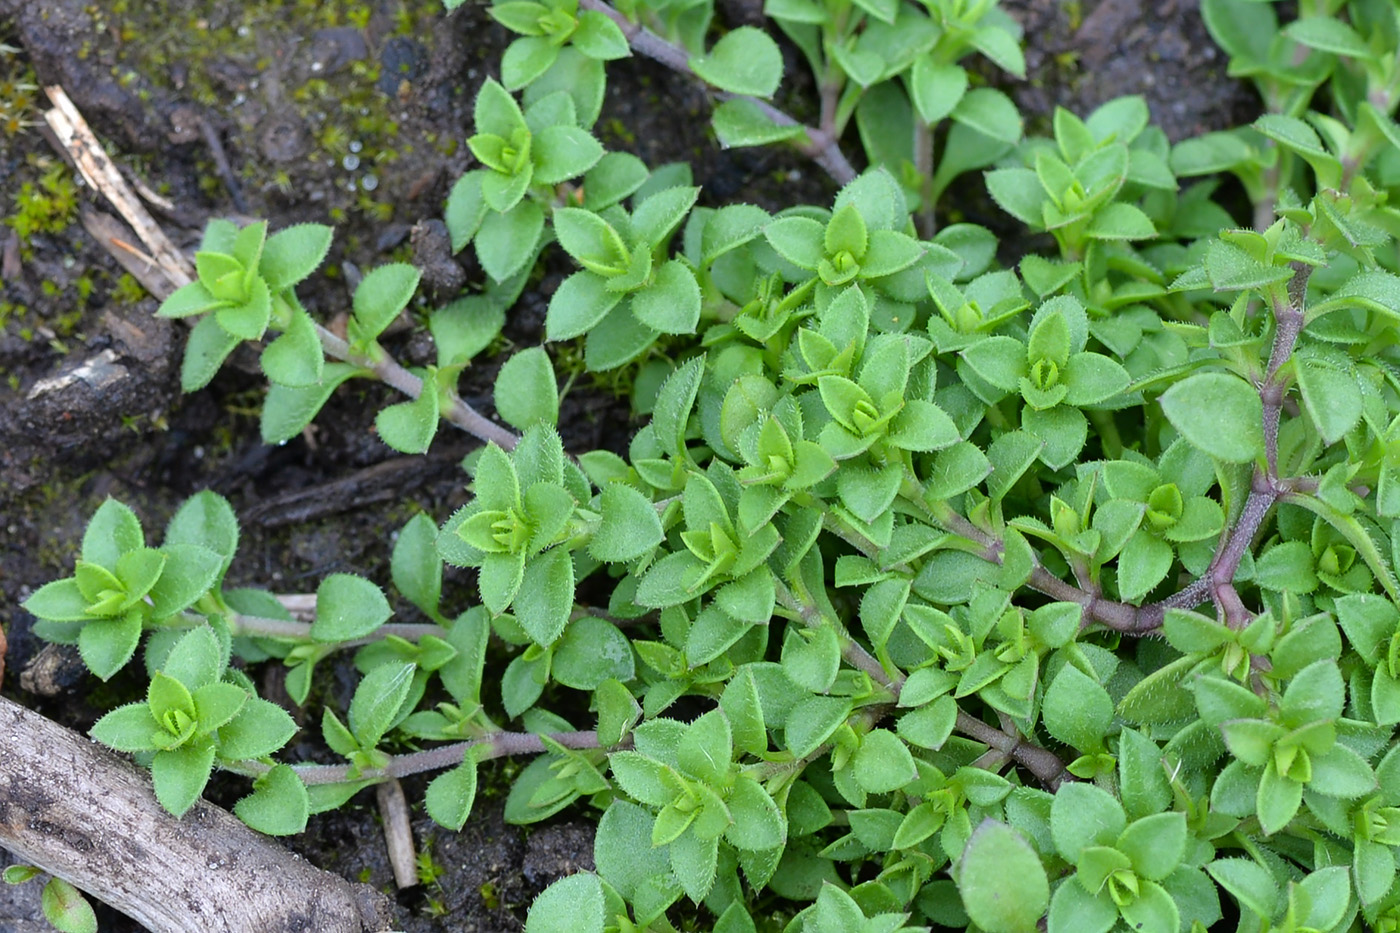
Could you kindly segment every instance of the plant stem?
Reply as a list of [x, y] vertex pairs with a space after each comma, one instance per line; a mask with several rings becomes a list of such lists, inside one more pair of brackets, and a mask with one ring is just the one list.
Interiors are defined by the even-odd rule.
[[[239, 635], [301, 641], [312, 641], [311, 623], [268, 618], [232, 613], [228, 620], [235, 633]], [[447, 638], [448, 632], [443, 627], [429, 623], [387, 623], [374, 630], [371, 636], [351, 642], [337, 643], [341, 647], [351, 647], [372, 642], [381, 638], [393, 635], [412, 641], [431, 635], [440, 638]]]
[[[548, 750], [541, 736], [531, 733], [496, 732], [474, 739], [392, 757], [383, 769], [368, 769], [352, 775], [353, 767], [349, 765], [328, 765], [306, 764], [292, 765], [306, 785], [362, 782], [380, 782], [424, 772], [450, 768], [462, 763], [470, 750], [481, 745], [483, 749], [472, 754], [480, 761], [517, 755], [541, 754]], [[579, 750], [600, 748], [595, 730], [549, 734], [548, 738], [567, 748]], [[224, 764], [227, 770], [254, 776], [270, 771], [270, 766], [260, 761], [244, 761]]]
[[[1085, 622], [1098, 622], [1119, 631], [1130, 632], [1150, 630], [1160, 624], [1163, 613], [1153, 606], [1137, 607], [1117, 601], [1105, 599], [1098, 593], [1083, 589], [1060, 579], [1037, 563], [1030, 574], [1028, 586], [1057, 601], [1074, 602], [1082, 605]], [[1003, 559], [1003, 544], [950, 508], [934, 515], [935, 519], [948, 530], [979, 545], [982, 549], [978, 556], [987, 561], [1000, 565]]]
[[[386, 355], [381, 360], [375, 360], [351, 350], [347, 342], [320, 325], [316, 324], [317, 335], [325, 352], [335, 358], [370, 370], [378, 379], [416, 399], [424, 389], [423, 381]], [[512, 450], [520, 440], [519, 436], [488, 419], [454, 394], [450, 403], [443, 411], [440, 417], [486, 442], [493, 442], [507, 451]]]
[[1254, 615], [1244, 606], [1234, 587], [1234, 577], [1245, 554], [1252, 545], [1268, 515], [1281, 496], [1293, 490], [1290, 482], [1279, 478], [1277, 459], [1278, 435], [1287, 386], [1281, 372], [1291, 358], [1305, 321], [1304, 300], [1311, 267], [1295, 261], [1293, 276], [1288, 283], [1286, 302], [1276, 296], [1273, 304], [1275, 334], [1267, 369], [1258, 389], [1262, 405], [1262, 424], [1266, 465], [1262, 471], [1256, 466], [1249, 494], [1234, 527], [1227, 533], [1203, 577], [1166, 602], [1175, 607], [1190, 608], [1209, 595], [1233, 628], [1243, 627]]
[[[794, 143], [798, 150], [813, 160], [839, 184], [845, 184], [854, 178], [856, 173], [840, 149], [832, 132], [826, 127], [816, 128], [802, 125], [789, 115], [762, 99], [719, 91], [716, 96], [723, 100], [742, 100], [750, 102], [771, 122], [781, 127], [802, 126], [804, 138]], [[634, 51], [658, 62], [680, 74], [698, 78], [689, 65], [690, 55], [686, 50], [628, 19], [604, 0], [580, 0], [579, 9], [599, 12], [609, 17], [619, 26]]]
[[1017, 735], [1010, 734], [986, 723], [959, 708], [955, 724], [956, 731], [987, 745], [992, 749], [1007, 755], [1028, 770], [1052, 792], [1064, 781], [1073, 779], [1059, 758], [1053, 753]]
[[[1084, 607], [1084, 618], [1125, 634], [1144, 636], [1159, 631], [1168, 608], [1191, 608], [1210, 597], [1233, 628], [1245, 625], [1254, 616], [1242, 603], [1232, 582], [1240, 564], [1279, 498], [1294, 490], [1293, 480], [1279, 479], [1277, 457], [1279, 428], [1288, 384], [1282, 372], [1292, 356], [1305, 321], [1304, 300], [1311, 266], [1294, 262], [1294, 274], [1287, 287], [1287, 299], [1276, 296], [1272, 306], [1276, 324], [1270, 358], [1258, 389], [1262, 405], [1262, 426], [1266, 466], [1255, 470], [1250, 492], [1236, 522], [1225, 535], [1206, 573], [1177, 593], [1160, 602], [1139, 607], [1101, 598], [1098, 594], [1067, 583], [1037, 564], [1028, 581], [1030, 587], [1057, 600], [1077, 602]], [[1003, 544], [945, 505], [942, 510], [931, 506], [929, 512], [942, 527], [981, 546], [983, 559], [1001, 564]]]
[[[958, 731], [988, 745], [995, 751], [1006, 755], [1029, 770], [1052, 791], [1065, 780], [1071, 779], [1064, 765], [1054, 753], [1019, 736], [990, 726], [959, 708], [955, 727]], [[903, 674], [890, 675], [876, 658], [855, 640], [843, 633], [842, 657], [851, 666], [866, 673], [875, 681], [890, 690], [896, 703], [905, 681]]]
[[933, 153], [934, 143], [932, 127], [916, 118], [913, 134], [913, 144], [915, 173], [920, 185], [920, 206], [916, 216], [916, 220], [920, 236], [925, 239], [931, 239], [937, 231], [937, 225], [934, 202], [933, 187]]

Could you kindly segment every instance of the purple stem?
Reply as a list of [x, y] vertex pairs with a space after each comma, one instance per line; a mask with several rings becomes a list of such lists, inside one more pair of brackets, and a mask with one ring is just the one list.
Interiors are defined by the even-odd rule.
[[[813, 160], [840, 185], [855, 179], [856, 173], [840, 149], [832, 132], [825, 126], [818, 128], [805, 126], [764, 100], [750, 96], [720, 92], [716, 95], [723, 100], [735, 99], [749, 101], [771, 122], [781, 127], [802, 126], [805, 138], [794, 142], [798, 150]], [[622, 31], [634, 51], [658, 62], [680, 74], [698, 78], [689, 64], [690, 55], [687, 51], [628, 19], [603, 0], [579, 0], [579, 9], [598, 12], [613, 20]]]

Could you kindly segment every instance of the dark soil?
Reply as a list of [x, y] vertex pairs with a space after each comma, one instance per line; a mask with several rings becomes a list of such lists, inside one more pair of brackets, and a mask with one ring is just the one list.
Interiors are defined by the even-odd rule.
[[[36, 129], [42, 95], [24, 85], [61, 83], [125, 170], [173, 202], [161, 221], [181, 242], [192, 245], [209, 216], [266, 217], [274, 228], [303, 220], [337, 224], [337, 243], [324, 270], [299, 293], [323, 322], [344, 314], [359, 272], [391, 259], [415, 259], [414, 225], [438, 215], [451, 182], [469, 165], [464, 141], [477, 88], [509, 39], [475, 4], [445, 16], [438, 0], [169, 0], [159, 4], [130, 0], [0, 0], [0, 39], [22, 49], [0, 62], [0, 301], [0, 619], [11, 640], [4, 693], [80, 731], [134, 690], [134, 681], [120, 677], [105, 686], [86, 675], [72, 652], [42, 646], [19, 603], [37, 587], [68, 572], [87, 516], [108, 495], [132, 504], [154, 537], [185, 496], [209, 487], [231, 499], [245, 531], [230, 583], [309, 592], [329, 573], [349, 570], [386, 583], [389, 536], [418, 509], [441, 520], [465, 497], [458, 462], [473, 444], [444, 430], [426, 458], [400, 458], [373, 434], [373, 414], [390, 394], [357, 382], [341, 390], [305, 435], [277, 448], [261, 444], [256, 425], [262, 390], [252, 355], [237, 359], [204, 392], [182, 397], [177, 381], [184, 328], [152, 317], [155, 305], [82, 227], [78, 210], [103, 209]], [[1007, 86], [1036, 126], [1058, 103], [1082, 112], [1116, 94], [1142, 92], [1172, 138], [1233, 124], [1251, 115], [1253, 97], [1229, 80], [1192, 2], [1007, 0], [1028, 31], [1031, 81]], [[561, 875], [593, 865], [589, 814], [572, 810], [548, 825], [522, 830], [502, 822], [506, 764], [487, 769], [474, 817], [460, 835], [437, 830], [416, 807], [416, 843], [440, 873], [434, 882], [400, 895], [402, 930], [519, 931], [529, 899]], [[829, 199], [833, 189], [814, 166], [783, 150], [718, 151], [708, 133], [704, 93], [647, 61], [611, 65], [609, 97], [598, 131], [607, 147], [634, 151], [650, 163], [689, 161], [709, 203], [751, 200], [770, 208]], [[364, 793], [342, 811], [322, 817], [289, 846], [317, 864], [391, 892], [393, 886], [372, 795]], [[561, 425], [570, 449], [623, 448], [633, 429], [627, 408], [584, 377], [566, 397]], [[498, 350], [540, 343], [544, 308], [565, 268], [548, 268], [512, 313]], [[489, 359], [465, 373], [462, 396], [488, 409], [497, 362]], [[416, 314], [449, 297], [454, 280], [480, 284], [481, 272], [464, 256], [437, 278], [449, 287], [421, 299]], [[0, 901], [0, 930], [29, 930], [38, 899], [25, 895]], [[418, 326], [393, 337], [392, 350], [410, 365], [432, 360], [431, 344]], [[317, 692], [346, 700], [351, 680], [324, 664]], [[810, 81], [793, 80], [789, 104], [811, 113]], [[448, 574], [448, 601], [463, 608], [470, 594], [461, 576]], [[734, 22], [754, 18], [758, 4], [732, 2], [720, 8]], [[226, 806], [243, 791], [234, 781], [216, 783], [211, 795]], [[136, 925], [107, 915], [101, 929], [123, 933]], [[317, 754], [312, 729], [297, 753]], [[422, 801], [420, 781], [407, 787], [410, 800]]]

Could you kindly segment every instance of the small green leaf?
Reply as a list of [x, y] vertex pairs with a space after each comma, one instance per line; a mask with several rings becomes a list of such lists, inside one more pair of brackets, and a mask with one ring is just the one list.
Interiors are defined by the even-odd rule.
[[425, 513], [418, 513], [400, 531], [391, 555], [391, 574], [393, 582], [399, 593], [430, 616], [435, 616], [438, 611], [442, 580], [442, 563], [436, 549], [437, 526]]
[[574, 570], [570, 552], [559, 546], [526, 561], [520, 590], [514, 601], [515, 618], [524, 631], [538, 644], [547, 646], [556, 641], [563, 632], [573, 607], [574, 597]]
[[470, 815], [477, 789], [477, 762], [469, 751], [463, 763], [437, 776], [429, 784], [424, 798], [428, 814], [438, 824], [455, 832], [460, 831]]
[[41, 908], [47, 921], [60, 933], [98, 933], [97, 919], [94, 910], [80, 891], [68, 882], [56, 877], [47, 882], [41, 892]]
[[349, 641], [366, 637], [391, 617], [392, 611], [380, 588], [362, 577], [342, 573], [329, 575], [317, 589], [316, 618], [311, 627], [311, 637], [319, 641], [332, 642]]
[[85, 621], [89, 618], [87, 610], [88, 602], [74, 578], [63, 578], [46, 584], [29, 596], [22, 604], [26, 610], [41, 619], [57, 622]]
[[193, 701], [198, 724], [196, 734], [203, 735], [216, 730], [233, 719], [247, 703], [249, 699], [249, 693], [241, 687], [230, 683], [209, 683], [193, 691]]
[[521, 431], [533, 424], [555, 425], [558, 421], [559, 407], [558, 386], [553, 366], [547, 353], [540, 347], [531, 347], [513, 354], [500, 369], [495, 382], [494, 397], [497, 411], [503, 419]]
[[260, 358], [260, 366], [271, 382], [294, 387], [310, 386], [320, 381], [324, 370], [324, 358], [321, 344], [313, 320], [304, 312], [296, 308], [284, 333], [265, 348]]
[[213, 314], [201, 319], [191, 331], [186, 344], [181, 369], [181, 389], [187, 393], [194, 392], [209, 384], [233, 349], [241, 342], [241, 338], [230, 333], [220, 326]]
[[735, 98], [721, 103], [713, 111], [712, 120], [716, 136], [723, 148], [733, 148], [766, 145], [796, 138], [802, 134], [802, 127], [796, 124], [782, 125], [774, 122], [759, 106], [755, 101], [743, 98]]
[[360, 340], [375, 340], [398, 316], [407, 305], [417, 288], [421, 275], [418, 269], [405, 263], [394, 263], [375, 268], [365, 275], [356, 289], [353, 298], [353, 308]]
[[1056, 849], [1068, 862], [1077, 862], [1084, 849], [1091, 846], [1112, 846], [1126, 827], [1126, 818], [1121, 805], [1113, 796], [1092, 784], [1072, 782], [1061, 785], [1056, 793], [1051, 809], [1050, 827]]
[[542, 128], [533, 138], [531, 156], [534, 161], [533, 179], [536, 184], [555, 185], [584, 174], [596, 164], [603, 155], [603, 148], [593, 136], [585, 130], [576, 126], [555, 125]]
[[488, 212], [475, 239], [477, 255], [482, 267], [495, 282], [504, 283], [519, 272], [534, 259], [545, 221], [543, 210], [532, 201], [525, 199], [505, 213]]
[[1156, 236], [1157, 232], [1150, 218], [1139, 208], [1133, 205], [1120, 202], [1111, 202], [1095, 213], [1086, 230], [1087, 235], [1092, 239], [1113, 241], [1150, 239]]
[[543, 891], [530, 907], [525, 926], [525, 933], [603, 933], [605, 926], [605, 901], [602, 886], [597, 875], [582, 871], [556, 881]]
[[158, 317], [171, 318], [182, 318], [204, 313], [221, 306], [226, 302], [211, 294], [206, 286], [200, 281], [195, 281], [179, 288], [163, 301], [156, 312]]
[[140, 610], [134, 609], [117, 618], [94, 620], [84, 625], [78, 637], [79, 652], [88, 669], [102, 680], [108, 680], [131, 660], [139, 644], [143, 628]]
[[546, 336], [551, 341], [568, 340], [589, 332], [601, 322], [623, 297], [623, 293], [607, 288], [608, 280], [601, 275], [586, 270], [577, 272], [565, 279], [551, 298], [546, 317]]
[[1373, 58], [1371, 50], [1365, 41], [1351, 26], [1332, 16], [1303, 16], [1291, 23], [1283, 30], [1283, 34], [1306, 46], [1339, 55], [1366, 60]]
[[333, 228], [320, 224], [306, 223], [287, 227], [268, 237], [263, 249], [258, 267], [258, 273], [267, 283], [270, 290], [275, 294], [291, 287], [307, 278], [320, 266], [328, 252], [333, 238]]
[[1025, 168], [1005, 168], [987, 172], [985, 179], [988, 191], [998, 206], [1033, 229], [1045, 229], [1043, 207], [1050, 199], [1035, 171]]
[[1354, 364], [1348, 357], [1336, 358], [1319, 353], [1300, 352], [1294, 355], [1295, 372], [1305, 409], [1324, 441], [1329, 444], [1337, 442], [1355, 426], [1362, 416], [1363, 399]]
[[118, 707], [105, 714], [92, 727], [90, 734], [94, 739], [118, 751], [129, 752], [152, 751], [155, 747], [151, 741], [152, 734], [161, 727], [152, 714], [147, 702], [137, 702]]
[[1044, 915], [1050, 900], [1048, 878], [1039, 856], [1021, 834], [1006, 824], [986, 818], [972, 834], [958, 860], [955, 878], [967, 915], [981, 928], [991, 933], [1024, 933], [1035, 929], [1037, 921]]
[[578, 27], [571, 39], [573, 47], [577, 49], [590, 58], [602, 61], [614, 60], [627, 57], [631, 54], [627, 40], [619, 26], [609, 16], [597, 11], [589, 10], [580, 14]]
[[1263, 454], [1262, 404], [1258, 392], [1237, 376], [1221, 372], [1199, 372], [1173, 385], [1160, 399], [1162, 408], [1174, 427], [1195, 447], [1212, 456], [1228, 462], [1247, 463]]
[[1113, 703], [1106, 690], [1096, 681], [1071, 664], [1066, 664], [1051, 683], [1045, 695], [1042, 712], [1045, 728], [1056, 738], [1083, 752], [1095, 751], [1103, 747], [1105, 734], [1113, 720]]
[[627, 638], [618, 627], [602, 619], [586, 616], [570, 622], [561, 638], [555, 643], [550, 675], [561, 684], [581, 690], [595, 690], [605, 681], [630, 682], [635, 675], [634, 653]]
[[968, 77], [965, 69], [955, 64], [936, 63], [933, 57], [925, 55], [917, 59], [908, 76], [911, 97], [920, 118], [926, 124], [934, 124], [948, 115], [963, 97], [968, 87]]
[[917, 777], [914, 760], [905, 743], [896, 734], [883, 729], [874, 729], [863, 738], [853, 761], [856, 781], [869, 793], [887, 793], [900, 789]]
[[632, 300], [632, 311], [640, 321], [652, 329], [661, 333], [682, 335], [695, 333], [701, 310], [701, 296], [694, 274], [681, 260], [670, 260], [656, 269], [652, 283], [636, 293]]
[[255, 781], [253, 792], [236, 803], [233, 811], [247, 826], [267, 835], [278, 836], [295, 835], [304, 831], [308, 820], [310, 800], [306, 786], [290, 766], [278, 763]]
[[264, 401], [260, 426], [262, 438], [267, 444], [276, 444], [296, 436], [307, 426], [338, 387], [350, 378], [367, 372], [349, 364], [334, 362], [325, 364], [321, 381], [314, 386], [292, 387], [273, 383]]
[[1262, 771], [1256, 799], [1256, 806], [1260, 827], [1266, 835], [1272, 835], [1284, 829], [1292, 820], [1301, 806], [1303, 785], [1279, 774], [1272, 763]]
[[1116, 844], [1117, 849], [1128, 856], [1138, 877], [1154, 881], [1162, 881], [1175, 870], [1185, 856], [1188, 838], [1185, 815], [1179, 812], [1157, 814], [1139, 819], [1126, 828]]
[[988, 138], [1004, 144], [1014, 144], [1020, 141], [1022, 133], [1022, 120], [1019, 110], [1005, 93], [996, 89], [982, 87], [968, 91], [959, 101], [950, 115], [954, 121]]
[[620, 563], [630, 561], [642, 556], [661, 543], [664, 537], [662, 526], [653, 502], [633, 487], [614, 481], [604, 486], [600, 498], [601, 521], [589, 540], [589, 553], [598, 560]]
[[0, 877], [6, 884], [13, 885], [23, 884], [42, 874], [42, 870], [35, 866], [20, 864], [14, 864], [5, 868]]
[[1120, 596], [1127, 601], [1138, 601], [1157, 587], [1166, 576], [1174, 560], [1174, 554], [1170, 545], [1143, 529], [1138, 529], [1128, 541], [1120, 553], [1118, 561], [1118, 581]]
[[1265, 920], [1274, 917], [1279, 905], [1280, 884], [1268, 870], [1250, 858], [1228, 858], [1215, 860], [1205, 866], [1207, 872], [1246, 909]]
[[721, 90], [736, 94], [767, 98], [775, 92], [781, 81], [783, 73], [782, 54], [774, 40], [760, 29], [750, 26], [741, 26], [724, 35], [710, 50], [708, 54], [691, 58], [689, 65], [702, 79]]
[[219, 742], [218, 753], [222, 759], [232, 761], [263, 758], [281, 749], [297, 731], [297, 725], [288, 713], [278, 705], [259, 697], [252, 697], [233, 720], [219, 730], [218, 737]]
[[153, 759], [151, 767], [154, 786], [157, 799], [165, 809], [177, 817], [182, 817], [199, 798], [210, 777], [215, 754], [214, 744], [209, 741], [186, 744], [174, 749], [158, 751]]
[[[167, 534], [167, 542], [162, 551], [166, 558], [159, 578], [148, 592], [152, 616], [157, 619], [167, 618], [189, 607], [212, 588], [226, 565], [225, 558], [208, 547], [190, 542], [170, 541]], [[237, 527], [235, 522], [232, 529], [235, 544], [237, 539]], [[226, 508], [228, 503], [218, 499]]]
[[851, 712], [851, 704], [849, 700], [836, 696], [810, 696], [796, 705], [788, 717], [786, 727], [786, 738], [789, 751], [796, 757], [804, 757], [814, 751], [831, 736]]
[[415, 664], [403, 662], [388, 662], [375, 667], [363, 677], [353, 696], [348, 717], [349, 728], [363, 749], [373, 748], [396, 721], [413, 684]]

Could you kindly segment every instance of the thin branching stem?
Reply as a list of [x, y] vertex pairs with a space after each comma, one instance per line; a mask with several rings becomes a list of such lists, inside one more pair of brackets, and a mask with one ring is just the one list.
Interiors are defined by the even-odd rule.
[[[304, 783], [308, 785], [365, 782], [376, 782], [455, 767], [463, 762], [469, 752], [479, 761], [511, 756], [540, 754], [549, 750], [541, 736], [530, 733], [496, 732], [473, 739], [416, 752], [393, 756], [383, 768], [358, 770], [352, 765], [297, 764], [292, 766]], [[581, 750], [600, 748], [595, 730], [549, 734], [548, 738], [568, 749]], [[271, 766], [257, 760], [225, 764], [227, 770], [254, 776], [265, 773]]]
[[954, 727], [958, 732], [986, 745], [991, 749], [1008, 756], [1029, 771], [1052, 792], [1067, 780], [1073, 780], [1063, 762], [1052, 752], [1018, 735], [1009, 733], [987, 723], [959, 708]]
[[[955, 725], [957, 731], [989, 746], [993, 752], [1001, 753], [1025, 767], [1052, 792], [1065, 779], [1071, 779], [1064, 765], [1054, 753], [1019, 735], [1012, 724], [1004, 730], [989, 725], [959, 708]], [[874, 655], [837, 625], [838, 635], [841, 639], [841, 656], [850, 666], [865, 673], [875, 682], [890, 692], [895, 705], [906, 679], [897, 669], [892, 675]], [[802, 601], [785, 586], [779, 588], [779, 599], [799, 613], [806, 625], [835, 624], [834, 620], [827, 619], [817, 606]]]
[[[804, 134], [794, 144], [799, 151], [813, 160], [839, 184], [844, 184], [855, 178], [856, 172], [840, 149], [832, 128], [806, 126], [766, 101], [754, 97], [717, 92], [716, 96], [722, 100], [740, 99], [751, 102], [768, 120], [781, 127], [801, 126]], [[622, 31], [634, 52], [654, 60], [680, 74], [697, 78], [689, 63], [690, 55], [686, 50], [630, 20], [603, 0], [580, 0], [579, 9], [600, 12], [614, 21]]]
[[[1261, 399], [1265, 465], [1255, 470], [1249, 493], [1233, 526], [1226, 532], [1206, 573], [1163, 601], [1138, 607], [1103, 598], [1098, 592], [1063, 581], [1037, 563], [1027, 583], [1033, 589], [1056, 600], [1076, 602], [1083, 606], [1086, 625], [1092, 622], [1129, 635], [1148, 635], [1160, 631], [1167, 609], [1190, 609], [1210, 598], [1231, 626], [1241, 627], [1254, 617], [1236, 593], [1233, 578], [1279, 498], [1306, 486], [1306, 481], [1278, 476], [1278, 434], [1286, 400], [1289, 377], [1286, 371], [1305, 323], [1304, 300], [1311, 266], [1295, 262], [1286, 297], [1278, 295], [1274, 303], [1275, 332], [1269, 360], [1257, 387]], [[1004, 543], [950, 508], [929, 507], [929, 515], [945, 529], [978, 546], [981, 558], [998, 565], [1003, 561]]]
[[[318, 323], [316, 328], [319, 339], [326, 354], [335, 358], [370, 370], [380, 380], [411, 397], [417, 399], [424, 389], [423, 381], [386, 354], [381, 359], [375, 360], [352, 350], [347, 342]], [[519, 436], [490, 420], [454, 394], [450, 403], [442, 412], [442, 418], [485, 442], [493, 442], [507, 451], [512, 450], [520, 440]]]
[[[237, 634], [252, 637], [272, 638], [290, 641], [312, 641], [311, 622], [287, 620], [232, 613], [227, 616], [229, 624]], [[430, 623], [387, 623], [376, 628], [371, 636], [351, 642], [335, 642], [338, 647], [354, 647], [394, 635], [413, 642], [429, 635], [445, 639], [449, 633], [441, 626]]]

